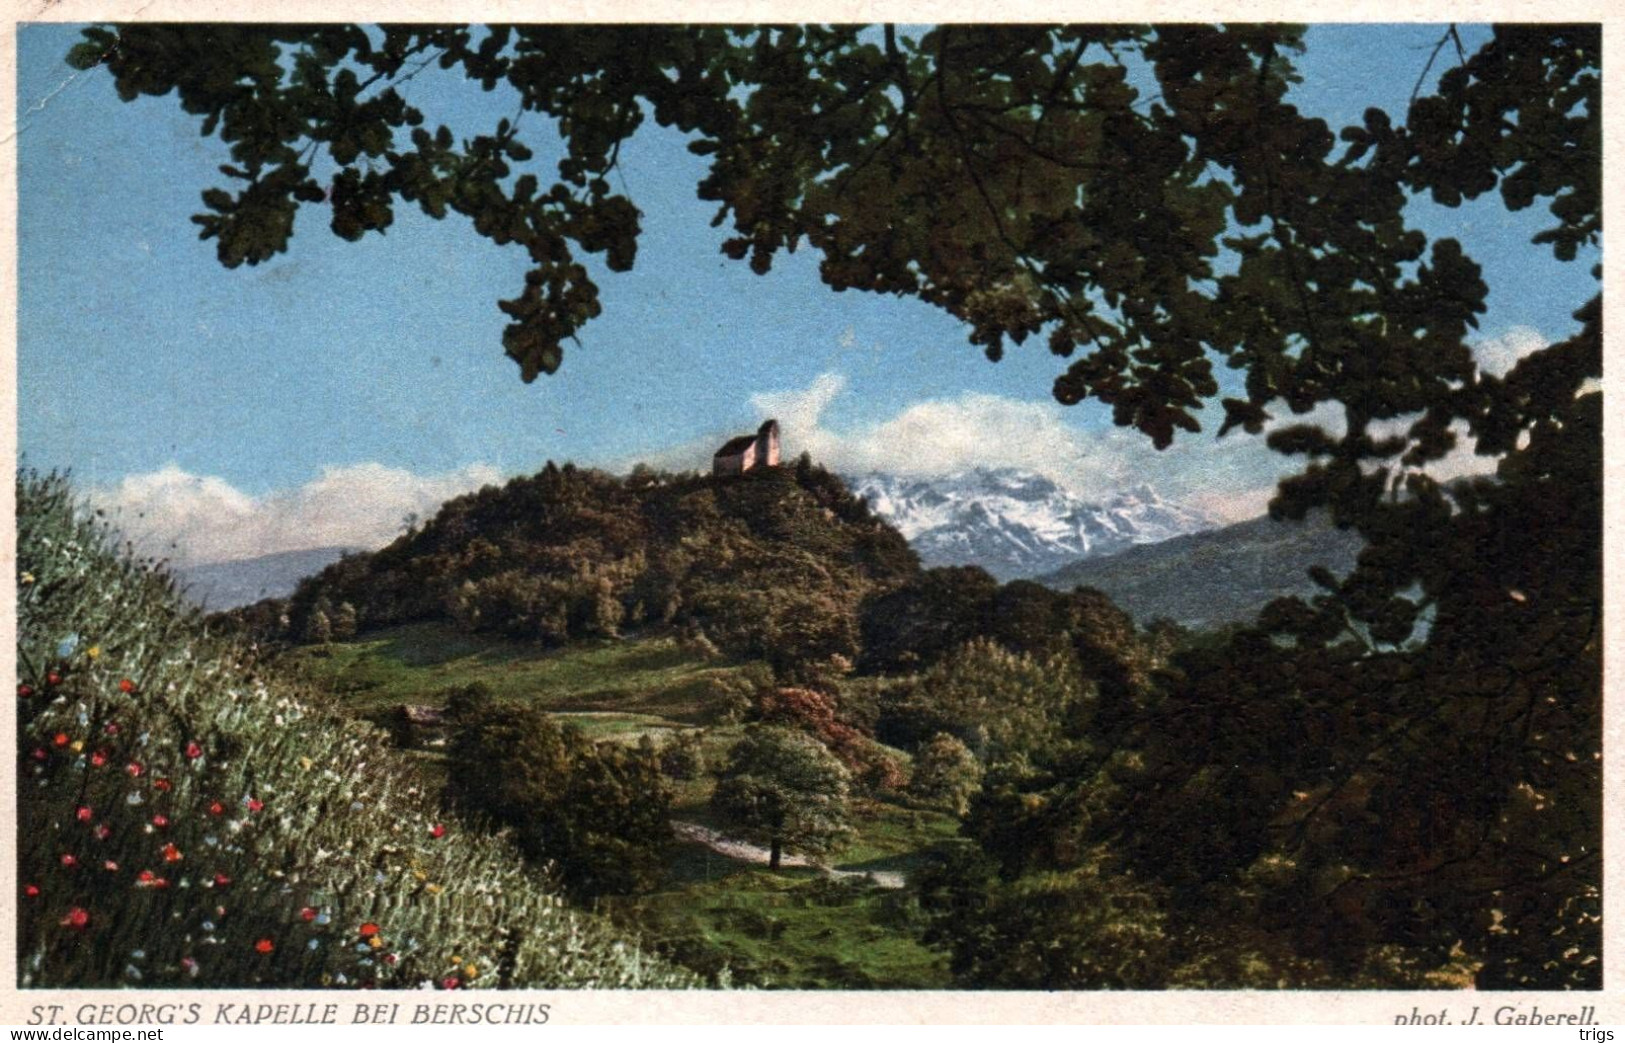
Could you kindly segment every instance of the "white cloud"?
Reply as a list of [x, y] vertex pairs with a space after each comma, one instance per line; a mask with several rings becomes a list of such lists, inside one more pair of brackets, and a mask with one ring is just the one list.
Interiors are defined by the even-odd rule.
[[1473, 346], [1473, 352], [1482, 371], [1495, 376], [1504, 376], [1523, 358], [1549, 346], [1550, 342], [1538, 331], [1528, 326], [1515, 326], [1499, 336], [1482, 340]]
[[91, 498], [142, 554], [167, 558], [182, 565], [241, 559], [269, 553], [332, 546], [380, 547], [398, 535], [407, 515], [430, 516], [446, 499], [503, 480], [499, 470], [481, 463], [443, 474], [425, 476], [375, 463], [325, 468], [321, 476], [303, 486], [258, 497], [249, 496], [218, 477], [193, 475], [172, 464], [153, 472], [128, 476], [115, 486], [92, 490]]

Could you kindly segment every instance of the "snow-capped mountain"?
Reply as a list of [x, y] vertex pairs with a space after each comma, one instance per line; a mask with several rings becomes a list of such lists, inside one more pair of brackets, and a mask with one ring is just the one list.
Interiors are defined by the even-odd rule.
[[1093, 503], [1040, 475], [1012, 468], [978, 469], [945, 477], [921, 478], [877, 473], [849, 476], [846, 481], [853, 493], [866, 501], [874, 513], [891, 523], [910, 543], [927, 566], [979, 565], [1002, 580], [1039, 575], [1085, 557], [1111, 554], [1137, 544], [1151, 543], [1216, 527], [1220, 522], [1200, 511], [1165, 501], [1146, 486]]

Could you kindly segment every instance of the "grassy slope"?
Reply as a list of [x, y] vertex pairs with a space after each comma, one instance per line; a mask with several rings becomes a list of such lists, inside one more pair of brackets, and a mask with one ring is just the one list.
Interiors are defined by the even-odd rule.
[[[301, 648], [292, 654], [305, 674], [362, 713], [405, 703], [433, 703], [444, 688], [481, 680], [503, 699], [527, 701], [561, 715], [596, 736], [632, 739], [641, 734], [703, 725], [707, 763], [718, 764], [742, 728], [717, 721], [719, 710], [704, 698], [712, 681], [749, 668], [749, 664], [707, 661], [665, 637], [583, 644], [548, 651], [528, 644], [466, 634], [432, 622], [391, 628], [323, 648]], [[918, 943], [907, 894], [831, 882], [812, 869], [767, 872], [688, 842], [677, 847], [666, 879], [656, 893], [607, 903], [617, 917], [635, 923], [663, 950], [711, 974], [727, 966], [735, 983], [798, 988], [843, 987], [935, 988], [949, 985], [943, 958]], [[857, 836], [850, 846], [829, 860], [837, 869], [910, 872], [942, 845], [955, 843], [958, 822], [949, 815], [877, 801], [861, 801], [853, 809]], [[713, 780], [705, 777], [677, 784], [673, 813], [677, 819], [715, 826], [708, 805]]]
[[257, 675], [235, 647], [210, 638], [164, 576], [111, 551], [108, 532], [82, 515], [65, 481], [25, 476], [18, 483], [18, 623], [19, 689], [19, 877], [27, 889], [18, 916], [19, 981], [26, 987], [345, 985], [486, 987], [503, 980], [520, 987], [673, 987], [693, 983], [691, 976], [639, 951], [627, 936], [594, 917], [569, 910], [502, 840], [441, 827], [410, 759], [393, 754], [375, 728], [322, 707], [321, 697]]

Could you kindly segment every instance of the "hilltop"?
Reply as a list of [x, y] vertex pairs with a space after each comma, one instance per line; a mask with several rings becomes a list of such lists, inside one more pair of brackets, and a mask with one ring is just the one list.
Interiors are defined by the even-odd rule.
[[837, 477], [805, 460], [799, 465], [723, 477], [660, 474], [641, 468], [625, 479], [564, 464], [448, 501], [434, 517], [376, 553], [348, 556], [301, 582], [287, 603], [264, 603], [238, 613], [260, 635], [308, 641], [413, 622], [446, 621], [464, 630], [558, 646], [573, 640], [611, 637], [651, 625], [680, 626], [732, 653], [770, 659], [782, 671], [858, 652], [859, 607], [866, 596], [895, 587], [919, 572], [918, 560], [903, 538], [848, 492]]

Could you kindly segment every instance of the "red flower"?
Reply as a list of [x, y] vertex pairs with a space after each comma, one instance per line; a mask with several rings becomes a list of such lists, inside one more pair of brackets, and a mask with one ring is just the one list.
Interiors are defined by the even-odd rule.
[[94, 832], [95, 837], [99, 840], [104, 840], [111, 836], [112, 830], [104, 823], [97, 825]]
[[133, 777], [139, 777], [142, 773], [144, 769], [140, 763], [131, 761], [127, 766], [125, 771]]
[[59, 732], [54, 735], [53, 741], [56, 746], [65, 746], [70, 742], [70, 738], [65, 732]]
[[169, 881], [165, 878], [157, 878], [152, 882], [152, 886], [156, 889], [167, 889], [169, 886]]
[[154, 788], [160, 791], [167, 792], [171, 790], [172, 786], [171, 782], [166, 778], [157, 778], [153, 780]]
[[444, 835], [446, 831], [445, 825], [437, 823], [430, 828], [429, 832], [431, 837], [438, 839]]
[[208, 809], [209, 813], [217, 816], [223, 814], [225, 809], [222, 803], [217, 801], [210, 804]]
[[190, 759], [196, 759], [202, 756], [203, 751], [200, 745], [194, 741], [188, 743], [185, 749], [186, 756]]
[[77, 929], [82, 929], [87, 926], [89, 919], [89, 913], [80, 907], [73, 907], [61, 921], [62, 925]]
[[166, 828], [170, 822], [164, 814], [158, 814], [153, 816], [152, 820], [152, 825], [157, 828]]
[[445, 989], [450, 990], [456, 989], [460, 987], [461, 983], [460, 979], [454, 976], [448, 976], [442, 980], [441, 984]]
[[181, 861], [184, 857], [181, 851], [172, 843], [168, 843], [162, 848], [162, 852], [165, 862], [170, 863]]
[[117, 861], [107, 860], [104, 863], [104, 870], [111, 872], [117, 872], [119, 868]]
[[376, 923], [371, 922], [367, 922], [360, 925], [359, 932], [361, 937], [368, 938], [373, 937], [379, 934], [380, 928]]
[[61, 855], [61, 864], [65, 867], [72, 868], [77, 865], [77, 857], [70, 853]]
[[79, 806], [76, 811], [76, 819], [81, 822], [88, 822], [92, 819], [93, 815], [92, 809], [86, 806]]
[[39, 887], [32, 884], [24, 886], [24, 895], [31, 898], [39, 896], [41, 892]]
[[119, 725], [115, 722], [109, 721], [104, 727], [104, 732], [109, 735], [115, 735], [119, 733], [120, 729]]
[[90, 763], [94, 766], [99, 767], [105, 765], [108, 759], [107, 751], [99, 750], [93, 753], [90, 758]]
[[255, 813], [261, 811], [264, 806], [263, 802], [257, 799], [250, 798], [246, 802], [246, 806], [251, 813]]
[[268, 954], [274, 951], [275, 946], [272, 940], [268, 938], [262, 938], [255, 943], [254, 947], [256, 951], [262, 954]]
[[316, 909], [312, 907], [304, 907], [300, 912], [300, 918], [306, 922], [314, 921], [318, 914]]
[[150, 870], [143, 869], [138, 875], [137, 879], [138, 885], [149, 885], [153, 883], [156, 878], [154, 873]]
[[382, 958], [383, 962], [387, 965], [393, 966], [398, 960], [397, 954], [393, 953], [387, 953]]
[[132, 693], [135, 689], [135, 684], [130, 678], [124, 678], [120, 680], [118, 687], [120, 691], [127, 694]]
[[47, 760], [49, 755], [44, 748], [36, 748], [32, 755], [36, 761], [43, 761]]
[[28, 684], [19, 684], [17, 687], [17, 693], [19, 697], [24, 698], [32, 697], [33, 690]]
[[47, 674], [47, 684], [53, 686], [60, 684], [62, 679], [59, 673], [52, 671]]
[[223, 888], [229, 886], [231, 882], [231, 878], [225, 874], [221, 873], [216, 873], [214, 877], [214, 883], [216, 887]]

